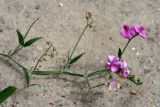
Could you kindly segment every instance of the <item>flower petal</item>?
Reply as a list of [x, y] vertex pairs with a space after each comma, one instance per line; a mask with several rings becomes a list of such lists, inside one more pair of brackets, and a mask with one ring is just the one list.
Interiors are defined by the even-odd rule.
[[120, 60], [119, 59], [117, 56], [113, 55], [109, 55], [108, 57], [108, 61], [112, 63]]
[[109, 69], [111, 68], [111, 63], [110, 62], [106, 62], [105, 65], [106, 68]]
[[146, 38], [146, 34], [147, 36], [144, 26], [138, 25], [134, 25], [135, 27], [135, 29], [140, 36], [144, 38]]
[[129, 75], [129, 70], [125, 69], [123, 69], [122, 68], [121, 75], [126, 77], [127, 76]]
[[121, 36], [122, 37], [128, 39], [130, 39], [136, 35], [136, 31], [134, 27], [133, 26], [125, 25], [124, 25], [120, 32]]
[[117, 72], [120, 68], [120, 62], [115, 62], [117, 63], [113, 63], [111, 66], [111, 71], [113, 72]]
[[108, 90], [116, 90], [120, 88], [120, 84], [115, 80], [110, 80], [107, 82]]
[[122, 60], [121, 63], [121, 68], [127, 68], [127, 63], [126, 62]]
[[131, 25], [129, 31], [132, 36], [130, 37], [132, 38], [137, 35], [137, 30], [136, 32], [135, 26]]

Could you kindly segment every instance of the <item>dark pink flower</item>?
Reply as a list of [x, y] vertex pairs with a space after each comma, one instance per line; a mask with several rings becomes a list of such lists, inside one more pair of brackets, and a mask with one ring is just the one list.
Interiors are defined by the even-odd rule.
[[146, 37], [146, 32], [144, 27], [140, 25], [124, 25], [120, 32], [121, 36], [122, 37], [127, 39], [131, 39], [136, 36], [139, 35], [144, 38]]
[[133, 26], [125, 25], [124, 25], [120, 32], [121, 36], [122, 37], [128, 39], [130, 39], [134, 37], [134, 35], [135, 37], [137, 33], [134, 27]]
[[114, 55], [109, 55], [105, 64], [105, 66], [107, 69], [111, 69], [112, 72], [117, 72], [120, 68], [121, 64], [118, 57]]

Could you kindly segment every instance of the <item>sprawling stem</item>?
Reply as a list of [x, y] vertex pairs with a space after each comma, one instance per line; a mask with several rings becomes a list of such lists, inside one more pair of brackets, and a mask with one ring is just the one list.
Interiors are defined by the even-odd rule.
[[[62, 75], [60, 74], [65, 75], [67, 75], [79, 77], [83, 77], [84, 79], [84, 77], [88, 79], [89, 78], [93, 76], [100, 75], [103, 73], [108, 72], [106, 71], [111, 72], [107, 70], [109, 69], [104, 69], [95, 71], [90, 73], [86, 75], [81, 74], [77, 73], [74, 73], [63, 70], [57, 70], [45, 71], [41, 71], [35, 70], [35, 69], [39, 62], [39, 59], [38, 61], [32, 73], [32, 74], [37, 75], [56, 75], [57, 74]], [[1, 53], [0, 54], [0, 55], [10, 59], [11, 60], [16, 64], [23, 69], [28, 69], [16, 61], [11, 57], [5, 54]], [[128, 77], [127, 78], [127, 79], [134, 83], [138, 85], [140, 84], [137, 84], [137, 82], [132, 79]], [[96, 86], [97, 87], [100, 85]], [[89, 87], [92, 88], [94, 87]]]
[[0, 54], [0, 55], [10, 59], [11, 60], [20, 67], [24, 69], [28, 69], [27, 68], [23, 66], [19, 63], [13, 59], [13, 58], [8, 55], [1, 53]]
[[57, 75], [58, 74], [67, 75], [79, 77], [84, 77], [84, 75], [82, 74], [74, 73], [62, 70], [56, 70], [46, 71], [42, 71], [36, 70], [32, 72], [32, 74], [37, 75]]

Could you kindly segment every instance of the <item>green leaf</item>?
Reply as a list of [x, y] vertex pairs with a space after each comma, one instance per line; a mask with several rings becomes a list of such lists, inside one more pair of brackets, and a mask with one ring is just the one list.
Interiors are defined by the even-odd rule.
[[8, 86], [8, 87], [1, 91], [0, 92], [0, 104], [4, 101], [16, 91], [16, 88], [13, 86]]
[[25, 75], [27, 85], [28, 87], [30, 83], [30, 79], [29, 70], [23, 68], [23, 71]]
[[122, 52], [120, 48], [119, 47], [118, 56], [121, 60]]
[[26, 42], [25, 41], [24, 47], [26, 47], [32, 45], [32, 44], [42, 38], [40, 37], [37, 37], [33, 38], [29, 40]]
[[69, 62], [69, 66], [70, 65], [74, 63], [80, 59], [85, 53], [83, 53], [77, 56], [70, 60], [72, 61]]
[[20, 31], [16, 30], [17, 32], [17, 34], [19, 42], [20, 45], [24, 46], [24, 40], [23, 36]]

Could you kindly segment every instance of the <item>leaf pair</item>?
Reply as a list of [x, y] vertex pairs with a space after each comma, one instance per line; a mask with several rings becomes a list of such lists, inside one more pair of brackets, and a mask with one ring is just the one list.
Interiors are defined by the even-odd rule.
[[16, 87], [12, 86], [8, 86], [8, 87], [4, 89], [1, 91], [0, 92], [0, 104], [3, 102], [16, 91]]
[[24, 47], [26, 47], [32, 45], [32, 44], [42, 38], [40, 37], [36, 37], [29, 40], [25, 42], [25, 39], [22, 34], [19, 30], [15, 30], [17, 31], [18, 41], [19, 39], [19, 44]]

